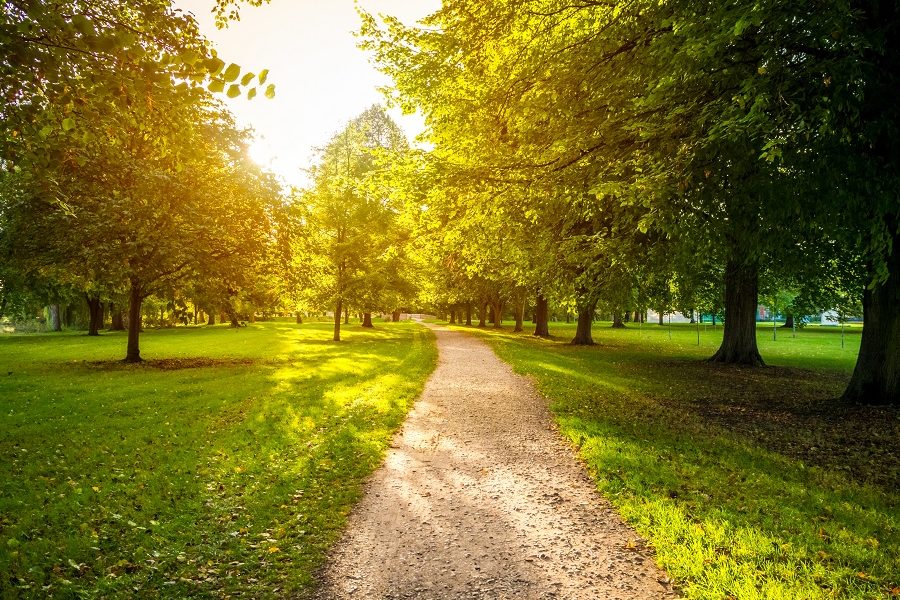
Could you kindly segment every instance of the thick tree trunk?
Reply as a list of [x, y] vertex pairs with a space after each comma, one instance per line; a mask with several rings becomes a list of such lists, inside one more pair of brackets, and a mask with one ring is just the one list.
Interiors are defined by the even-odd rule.
[[88, 336], [99, 336], [99, 331], [102, 326], [103, 318], [103, 305], [98, 296], [91, 296], [86, 294], [85, 296], [88, 307], [89, 315], [89, 325]]
[[450, 315], [449, 324], [456, 324], [456, 314], [454, 310], [450, 310]]
[[341, 341], [340, 338], [340, 332], [342, 312], [342, 301], [339, 299], [337, 302], [334, 314], [334, 320], [333, 341], [337, 342]]
[[216, 321], [215, 317], [215, 313], [211, 311], [208, 315], [207, 321], [207, 325], [210, 326], [215, 325]]
[[568, 325], [571, 321], [571, 316], [567, 309], [566, 314], [566, 322]]
[[[349, 307], [348, 307], [344, 309], [344, 323], [345, 325], [349, 325], [350, 319]], [[340, 340], [335, 340], [338, 341]]]
[[128, 320], [128, 336], [126, 357], [123, 362], [130, 363], [135, 363], [143, 361], [140, 355], [139, 340], [139, 336], [141, 328], [141, 308], [144, 297], [140, 288], [136, 283], [132, 282], [129, 297]]
[[596, 306], [596, 300], [584, 306], [578, 306], [577, 311], [577, 326], [575, 338], [571, 341], [571, 345], [596, 345], [592, 338], [591, 330]]
[[301, 312], [297, 310], [296, 315], [296, 324], [302, 324], [303, 322], [303, 317]]
[[401, 312], [399, 309], [393, 311], [391, 317], [392, 322], [399, 322], [400, 320]]
[[479, 322], [478, 327], [486, 327], [486, 318], [488, 303], [483, 301], [479, 315]]
[[239, 316], [233, 308], [229, 306], [227, 310], [230, 323], [231, 328], [239, 328], [240, 326]]
[[[631, 311], [629, 310], [625, 310], [624, 315], [623, 317], [618, 320], [623, 323], [627, 323], [631, 321]], [[614, 315], [614, 319], [615, 321], [615, 317]]]
[[886, 282], [874, 289], [865, 289], [863, 299], [863, 332], [857, 362], [849, 384], [842, 397], [845, 402], [878, 405], [900, 405], [900, 236], [894, 236], [892, 254], [888, 261], [889, 276]]
[[789, 312], [786, 316], [785, 323], [780, 327], [785, 328], [792, 329], [794, 326], [794, 315], [790, 313]]
[[465, 325], [467, 326], [471, 326], [472, 324], [471, 315], [472, 317], [472, 304], [473, 303], [469, 302], [466, 305], [466, 320]]
[[62, 330], [61, 320], [60, 313], [60, 304], [51, 304], [48, 308], [49, 318], [49, 322], [51, 331], [58, 332]]
[[538, 294], [536, 301], [535, 320], [535, 328], [534, 335], [541, 337], [550, 337], [548, 321], [549, 321], [548, 301], [542, 294]]
[[110, 303], [109, 308], [111, 316], [111, 321], [110, 330], [115, 331], [121, 331], [125, 330], [123, 310], [112, 303]]
[[662, 308], [658, 309], [658, 325], [661, 325], [660, 326], [664, 325], [664, 312]]
[[728, 259], [725, 275], [725, 316], [723, 340], [718, 350], [709, 360], [715, 362], [756, 366], [764, 366], [764, 362], [758, 351], [756, 335], [756, 316], [758, 304], [758, 267], [756, 263], [742, 264], [734, 259]]
[[362, 327], [369, 328], [373, 328], [374, 326], [372, 322], [371, 316], [371, 312], [364, 312], [363, 315]]
[[525, 302], [524, 297], [516, 308], [514, 332], [523, 332], [523, 325], [525, 309]]
[[617, 312], [613, 314], [613, 319], [612, 328], [625, 328], [625, 326], [621, 313]]
[[503, 306], [502, 302], [497, 302], [492, 306], [493, 316], [494, 314], [493, 323], [495, 328], [499, 328], [502, 327], [502, 310]]

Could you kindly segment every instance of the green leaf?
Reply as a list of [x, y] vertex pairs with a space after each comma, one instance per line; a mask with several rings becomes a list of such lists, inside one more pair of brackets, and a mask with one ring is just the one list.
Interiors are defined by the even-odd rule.
[[211, 92], [216, 93], [221, 93], [224, 89], [225, 82], [220, 79], [216, 79], [211, 81], [207, 88]]
[[221, 72], [225, 65], [224, 61], [218, 58], [214, 58], [207, 59], [204, 64], [207, 70], [211, 76], [217, 76]]
[[265, 92], [264, 94], [266, 98], [271, 99], [275, 97], [275, 85], [273, 84], [269, 84], [266, 88]]
[[241, 81], [241, 85], [243, 86], [247, 86], [255, 77], [256, 76], [252, 73], [247, 73], [242, 77]]
[[241, 90], [240, 86], [236, 84], [233, 84], [228, 87], [227, 96], [230, 98], [235, 98], [241, 95]]
[[237, 79], [240, 73], [240, 66], [232, 62], [225, 70], [222, 78], [227, 82], [231, 82]]
[[69, 117], [62, 120], [62, 127], [64, 131], [68, 131], [72, 130], [75, 126], [75, 122], [73, 118]]
[[247, 91], [247, 97], [250, 101], [251, 100], [257, 95], [257, 88], [254, 87]]
[[39, 133], [40, 137], [45, 139], [51, 134], [53, 130], [53, 126], [47, 125], [41, 129]]
[[95, 29], [91, 21], [83, 15], [77, 14], [72, 17], [72, 24], [78, 32], [85, 36], [92, 35], [95, 33]]
[[269, 73], [269, 69], [263, 69], [260, 73], [258, 77], [260, 85], [265, 84], [267, 77]]

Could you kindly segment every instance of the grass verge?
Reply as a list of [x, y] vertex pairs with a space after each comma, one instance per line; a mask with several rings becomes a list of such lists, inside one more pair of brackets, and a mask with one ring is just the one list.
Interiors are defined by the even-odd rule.
[[697, 328], [686, 324], [668, 327], [648, 324], [616, 331], [599, 322], [594, 331], [598, 347], [570, 347], [574, 326], [551, 324], [554, 339], [544, 340], [503, 330], [477, 330], [517, 372], [532, 377], [550, 404], [562, 431], [580, 451], [600, 490], [655, 549], [659, 564], [669, 572], [689, 599], [752, 599], [887, 598], [900, 595], [900, 544], [898, 494], [900, 483], [900, 416], [897, 410], [842, 406], [834, 400], [849, 379], [859, 342], [859, 329], [848, 335], [842, 350], [839, 331], [822, 328], [783, 333], [773, 342], [771, 328], [759, 328], [761, 354], [771, 366], [760, 370], [709, 365], [699, 360], [712, 354], [722, 335], [706, 327], [697, 345]]
[[345, 342], [329, 343], [331, 324], [260, 323], [238, 330], [221, 327], [149, 331], [142, 336], [143, 354], [157, 359], [135, 367], [120, 364], [125, 338], [117, 333], [94, 338], [73, 334], [0, 336], [0, 597], [290, 597], [310, 593], [313, 573], [338, 535], [367, 475], [380, 463], [385, 449], [436, 363], [432, 333], [413, 323], [380, 324], [374, 331], [348, 325], [342, 332]]

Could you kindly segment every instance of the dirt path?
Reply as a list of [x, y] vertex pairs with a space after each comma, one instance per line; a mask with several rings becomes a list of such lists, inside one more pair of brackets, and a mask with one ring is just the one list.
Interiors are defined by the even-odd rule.
[[638, 536], [615, 515], [553, 425], [546, 404], [528, 380], [516, 375], [481, 339], [435, 326], [440, 361], [386, 458], [385, 465], [374, 474], [324, 572], [321, 594], [324, 598], [445, 599], [450, 598], [559, 599], [651, 599], [676, 597], [647, 552], [626, 548]]

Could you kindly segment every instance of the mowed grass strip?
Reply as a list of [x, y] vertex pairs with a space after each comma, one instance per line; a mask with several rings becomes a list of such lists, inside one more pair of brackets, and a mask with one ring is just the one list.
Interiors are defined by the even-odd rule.
[[346, 325], [341, 343], [330, 342], [331, 324], [260, 323], [236, 330], [221, 326], [147, 332], [142, 335], [143, 365], [123, 366], [124, 334], [107, 334], [97, 339], [75, 334], [0, 336], [0, 590], [2, 597], [292, 597], [310, 592], [314, 572], [337, 537], [367, 475], [379, 465], [386, 447], [436, 363], [436, 350], [431, 332], [413, 323], [380, 324], [373, 331]]
[[601, 491], [654, 547], [658, 558], [689, 599], [741, 599], [889, 598], [900, 595], [900, 544], [898, 498], [900, 479], [900, 415], [896, 409], [842, 406], [835, 402], [849, 378], [858, 349], [860, 329], [852, 330], [841, 349], [840, 330], [813, 327], [799, 331], [796, 338], [783, 329], [773, 342], [771, 327], [759, 326], [760, 352], [772, 367], [759, 370], [704, 364], [721, 339], [721, 328], [700, 327], [701, 346], [697, 346], [697, 327], [686, 325], [668, 326], [630, 324], [626, 330], [612, 330], [607, 322], [595, 324], [596, 347], [570, 347], [575, 326], [551, 324], [552, 341], [490, 329], [478, 330], [519, 373], [531, 376], [548, 399], [562, 431], [579, 450]]

